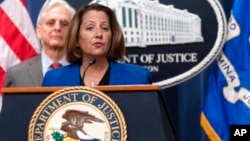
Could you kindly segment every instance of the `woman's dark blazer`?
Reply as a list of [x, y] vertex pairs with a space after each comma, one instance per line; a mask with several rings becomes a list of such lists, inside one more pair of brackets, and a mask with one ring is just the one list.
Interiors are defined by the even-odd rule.
[[[124, 64], [111, 61], [110, 64], [110, 74], [109, 85], [125, 85], [148, 84], [152, 84], [152, 78], [151, 74], [147, 68], [140, 66], [132, 64]], [[81, 64], [73, 64], [56, 69], [47, 72], [43, 80], [42, 86], [78, 86], [81, 84], [80, 73], [80, 68]]]

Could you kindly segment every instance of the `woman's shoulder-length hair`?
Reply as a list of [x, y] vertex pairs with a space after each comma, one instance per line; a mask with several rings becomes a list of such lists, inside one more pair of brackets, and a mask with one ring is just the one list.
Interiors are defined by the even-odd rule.
[[73, 63], [81, 61], [82, 57], [82, 52], [78, 44], [80, 26], [82, 21], [83, 16], [89, 11], [94, 10], [98, 11], [102, 11], [108, 15], [112, 34], [111, 42], [111, 46], [109, 51], [107, 55], [107, 59], [109, 60], [116, 61], [123, 58], [123, 57], [125, 53], [125, 43], [123, 33], [115, 14], [113, 10], [103, 5], [95, 3], [88, 5], [86, 5], [77, 10], [76, 13], [73, 18], [69, 28], [69, 31], [66, 38], [66, 56], [67, 60], [71, 63]]

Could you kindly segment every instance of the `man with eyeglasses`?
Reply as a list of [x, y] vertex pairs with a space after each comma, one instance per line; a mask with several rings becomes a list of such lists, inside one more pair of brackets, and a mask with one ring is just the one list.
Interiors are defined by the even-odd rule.
[[8, 69], [6, 73], [5, 87], [20, 87], [37, 86], [41, 86], [42, 81], [45, 74], [48, 70], [56, 68], [62, 66], [68, 65], [65, 56], [65, 50], [64, 46], [67, 32], [72, 18], [75, 13], [75, 9], [68, 4], [65, 0], [49, 0], [45, 2], [40, 11], [37, 19], [36, 32], [42, 46], [42, 50], [40, 54], [34, 57], [19, 64]]

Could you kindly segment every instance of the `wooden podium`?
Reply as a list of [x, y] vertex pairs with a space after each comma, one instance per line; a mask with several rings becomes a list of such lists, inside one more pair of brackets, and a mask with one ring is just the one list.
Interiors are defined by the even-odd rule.
[[[159, 86], [153, 85], [135, 85], [131, 86], [104, 86], [92, 87], [108, 95], [118, 105], [122, 112], [124, 116], [126, 122], [127, 130], [127, 141], [174, 141], [175, 139], [174, 129], [172, 125], [168, 111], [165, 104], [164, 104]], [[4, 93], [3, 102], [2, 112], [0, 114], [0, 140], [7, 141], [27, 141], [28, 137], [29, 122], [34, 112], [41, 102], [50, 94], [65, 87], [22, 87], [18, 88], [2, 88], [0, 92]]]

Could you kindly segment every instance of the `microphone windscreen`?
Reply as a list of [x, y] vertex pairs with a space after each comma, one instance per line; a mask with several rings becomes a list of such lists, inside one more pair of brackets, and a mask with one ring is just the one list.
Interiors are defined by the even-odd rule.
[[91, 58], [89, 62], [89, 65], [92, 65], [96, 63], [96, 59], [95, 58]]

